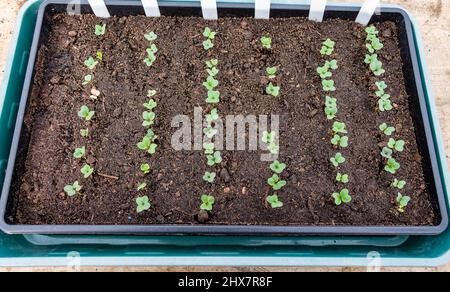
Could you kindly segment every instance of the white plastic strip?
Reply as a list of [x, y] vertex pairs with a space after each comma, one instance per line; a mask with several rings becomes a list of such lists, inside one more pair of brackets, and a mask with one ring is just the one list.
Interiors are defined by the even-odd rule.
[[325, 0], [311, 0], [311, 4], [309, 16], [309, 19], [313, 21], [322, 22], [323, 20], [325, 10], [327, 1]]
[[216, 20], [218, 19], [218, 15], [217, 8], [216, 0], [201, 0], [201, 4], [203, 16], [204, 19], [211, 20]]
[[255, 3], [255, 18], [258, 19], [269, 19], [270, 17], [271, 0], [256, 0]]
[[363, 4], [361, 9], [356, 20], [356, 22], [366, 26], [368, 25], [373, 15], [376, 11], [380, 3], [380, 0], [366, 0]]
[[108, 10], [104, 1], [105, 0], [88, 0], [91, 7], [94, 13], [97, 17], [104, 18], [109, 18], [110, 16], [110, 14]]
[[157, 0], [141, 0], [145, 11], [146, 16], [151, 17], [159, 17], [161, 16], [158, 3]]

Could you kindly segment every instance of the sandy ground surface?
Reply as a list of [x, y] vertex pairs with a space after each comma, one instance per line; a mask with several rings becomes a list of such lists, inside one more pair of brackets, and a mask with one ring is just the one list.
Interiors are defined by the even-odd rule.
[[[426, 56], [433, 87], [436, 97], [436, 101], [440, 123], [443, 134], [447, 159], [450, 159], [450, 99], [448, 95], [447, 85], [450, 81], [450, 30], [450, 0], [399, 0], [389, 1], [385, 0], [381, 2], [400, 4], [409, 10], [417, 18], [424, 42]], [[256, 267], [252, 268], [238, 267], [148, 267], [127, 268], [111, 267], [94, 268], [83, 268], [82, 271], [177, 271], [185, 272], [190, 271], [223, 271], [227, 272], [244, 271], [254, 272], [275, 271], [316, 271], [331, 272], [354, 271], [366, 271], [366, 268], [352, 268], [348, 267], [336, 268], [326, 268], [318, 267], [310, 268], [294, 267], [290, 268]], [[25, 0], [3, 0], [0, 9], [0, 68], [2, 68], [0, 79], [3, 78], [3, 68], [5, 63], [18, 9], [22, 6]], [[382, 271], [450, 271], [450, 264], [437, 268], [383, 268]], [[0, 271], [70, 271], [70, 269], [64, 268], [0, 268]], [[337, 2], [362, 2], [362, 0], [341, 0]]]

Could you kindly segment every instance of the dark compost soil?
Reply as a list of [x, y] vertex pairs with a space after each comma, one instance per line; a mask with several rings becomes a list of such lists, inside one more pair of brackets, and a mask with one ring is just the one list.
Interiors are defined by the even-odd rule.
[[[101, 37], [94, 36], [94, 26], [100, 21], [91, 15], [75, 16], [55, 14], [48, 21], [48, 29], [40, 47], [28, 110], [25, 118], [12, 192], [9, 221], [16, 224], [195, 224], [202, 193], [215, 196], [216, 202], [208, 224], [331, 225], [436, 225], [440, 219], [435, 207], [435, 199], [425, 180], [404, 79], [396, 25], [391, 22], [377, 23], [385, 47], [379, 54], [386, 70], [385, 77], [396, 109], [388, 113], [379, 113], [370, 87], [372, 75], [363, 61], [366, 53], [364, 28], [353, 22], [338, 19], [315, 24], [303, 18], [262, 20], [225, 18], [213, 23], [197, 18], [149, 18], [138, 16], [107, 19], [107, 33]], [[249, 115], [280, 114], [280, 158], [288, 167], [282, 176], [289, 182], [278, 194], [285, 206], [280, 209], [266, 208], [265, 197], [272, 193], [266, 182], [271, 175], [268, 163], [260, 161], [261, 151], [223, 151], [223, 162], [214, 170], [219, 174], [215, 184], [209, 185], [201, 180], [205, 170], [209, 170], [202, 151], [174, 151], [171, 146], [171, 138], [176, 129], [171, 127], [172, 117], [181, 114], [192, 116], [195, 105], [210, 109], [205, 102], [205, 91], [201, 84], [206, 77], [204, 62], [213, 57], [220, 59], [218, 78], [223, 99], [217, 107], [221, 116], [233, 114]], [[330, 125], [323, 113], [324, 98], [320, 79], [314, 70], [326, 60], [319, 53], [322, 41], [330, 37], [337, 42], [333, 57], [339, 62], [339, 68], [334, 74], [339, 110], [337, 120], [345, 122], [349, 130], [350, 146], [341, 151], [348, 160], [339, 171], [350, 174], [351, 180], [347, 186], [353, 199], [349, 205], [335, 206], [331, 194], [343, 187], [335, 182], [336, 170], [329, 164], [329, 158], [337, 152], [330, 143]], [[141, 125], [142, 104], [147, 100], [146, 93], [149, 88], [158, 89], [155, 129], [159, 137], [157, 154], [151, 158], [135, 146], [146, 132]], [[394, 138], [406, 140], [406, 150], [395, 156], [402, 166], [396, 176], [385, 173], [380, 151], [386, 138], [380, 135], [377, 125], [385, 121], [397, 128]], [[86, 58], [96, 54], [97, 50], [103, 50], [104, 60], [97, 66], [93, 83], [102, 93], [96, 102], [89, 98], [90, 86], [82, 87], [81, 82], [89, 70], [82, 64]], [[276, 98], [265, 95], [262, 81], [266, 66], [278, 65], [282, 96]], [[394, 177], [404, 179], [409, 183], [403, 193], [413, 198], [404, 215], [395, 211], [396, 191], [389, 186]], [[87, 145], [87, 160], [97, 172], [91, 179], [83, 180], [80, 175], [81, 162], [73, 158], [74, 148]], [[143, 61], [148, 43], [142, 36], [151, 31], [157, 32], [158, 59], [153, 67], [147, 67]], [[76, 115], [83, 103], [96, 110], [96, 116], [89, 126], [91, 134], [87, 141], [78, 134], [84, 124]], [[214, 49], [207, 53], [203, 50], [201, 33], [206, 24], [218, 32]], [[83, 195], [68, 197], [63, 191], [64, 186], [77, 180], [83, 185]], [[152, 208], [137, 215], [135, 198], [145, 194], [151, 198]], [[270, 53], [261, 51], [259, 40], [263, 35], [271, 35], [275, 45]], [[149, 162], [152, 170], [149, 176], [140, 175], [139, 167], [142, 162]], [[139, 182], [147, 182], [149, 186], [145, 192], [136, 192]], [[98, 174], [118, 177], [113, 179]]]

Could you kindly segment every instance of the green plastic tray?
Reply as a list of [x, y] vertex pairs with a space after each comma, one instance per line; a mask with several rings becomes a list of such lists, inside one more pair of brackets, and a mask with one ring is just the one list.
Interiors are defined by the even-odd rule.
[[[87, 266], [130, 265], [136, 266], [149, 265], [197, 265], [294, 266], [360, 266], [364, 265], [401, 266], [435, 266], [447, 263], [450, 259], [450, 229], [439, 236], [384, 237], [296, 238], [220, 237], [146, 237], [142, 238], [128, 237], [98, 237], [81, 236], [70, 238], [65, 237], [33, 235], [34, 236], [7, 235], [0, 233], [0, 266], [52, 266], [80, 265]], [[0, 93], [0, 182], [3, 177], [15, 122], [17, 109], [27, 65], [28, 55], [36, 20], [36, 14], [41, 0], [30, 0], [24, 5], [19, 14], [15, 33]], [[445, 174], [441, 178], [445, 185], [445, 191], [448, 207], [448, 172], [433, 98], [423, 60], [419, 60], [423, 84], [426, 93], [428, 111], [432, 118], [431, 123], [435, 133], [434, 142], [439, 160], [441, 173]], [[415, 39], [419, 54], [419, 59], [423, 59], [422, 45], [417, 31], [415, 29]], [[298, 4], [302, 1], [271, 1], [277, 3], [289, 3]], [[243, 0], [229, 2], [252, 2]], [[110, 246], [109, 242], [117, 242]]]

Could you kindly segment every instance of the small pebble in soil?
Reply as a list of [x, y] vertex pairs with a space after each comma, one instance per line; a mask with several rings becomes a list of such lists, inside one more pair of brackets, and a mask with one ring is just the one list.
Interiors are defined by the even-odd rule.
[[117, 118], [121, 116], [122, 112], [121, 108], [116, 108], [113, 112], [113, 117]]
[[383, 37], [391, 37], [392, 35], [392, 31], [389, 29], [387, 29], [383, 31], [382, 34]]
[[92, 88], [91, 91], [91, 95], [96, 96], [94, 97], [99, 97], [101, 93], [100, 91], [95, 88]]
[[229, 183], [231, 180], [231, 178], [227, 169], [223, 168], [220, 173], [220, 176], [225, 183]]
[[71, 37], [76, 37], [77, 36], [77, 32], [75, 31], [69, 31], [68, 35]]
[[164, 223], [165, 221], [165, 220], [164, 216], [160, 215], [159, 214], [156, 218], [159, 223]]
[[298, 182], [297, 176], [294, 174], [290, 176], [289, 181], [293, 184], [297, 184]]
[[223, 193], [228, 193], [232, 190], [228, 187], [227, 187], [226, 188], [225, 187], [223, 191], [225, 192]]
[[51, 78], [50, 81], [51, 84], [59, 84], [60, 80], [60, 77], [59, 76], [55, 76]]
[[197, 216], [197, 221], [200, 223], [205, 223], [209, 220], [209, 216], [207, 212], [203, 210], [200, 210]]

